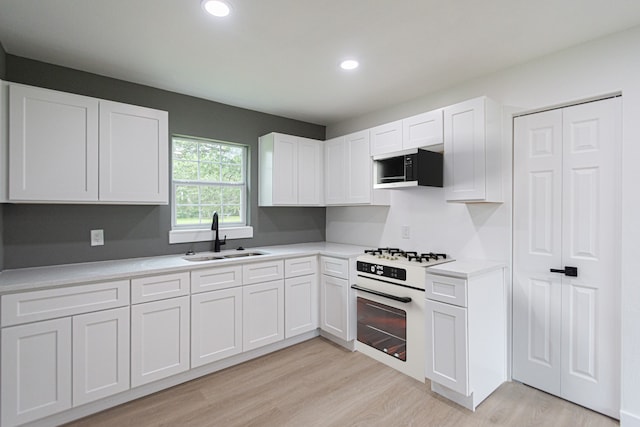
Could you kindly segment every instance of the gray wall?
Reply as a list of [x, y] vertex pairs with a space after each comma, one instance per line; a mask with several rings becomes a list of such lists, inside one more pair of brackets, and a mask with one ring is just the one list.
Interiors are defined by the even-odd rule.
[[[181, 134], [230, 141], [248, 145], [250, 153], [250, 221], [254, 229], [254, 239], [230, 240], [224, 249], [232, 249], [241, 245], [247, 247], [325, 240], [325, 208], [258, 208], [257, 203], [257, 141], [259, 136], [274, 131], [324, 140], [326, 127], [225, 105], [197, 98], [6, 54], [6, 80], [169, 111], [169, 134]], [[6, 204], [3, 209], [4, 217], [0, 230], [3, 234], [4, 268], [8, 269], [35, 266], [182, 253], [188, 250], [202, 251], [211, 249], [211, 242], [168, 245], [168, 235], [171, 225], [170, 206], [39, 205], [21, 204]], [[89, 243], [90, 229], [104, 228], [105, 246], [91, 247]]]

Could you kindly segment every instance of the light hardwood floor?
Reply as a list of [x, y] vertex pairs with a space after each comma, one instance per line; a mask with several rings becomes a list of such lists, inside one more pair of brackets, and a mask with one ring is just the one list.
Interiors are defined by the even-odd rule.
[[357, 352], [349, 352], [322, 338], [316, 338], [300, 344], [114, 408], [69, 424], [73, 426], [294, 426], [463, 426], [617, 426], [617, 421], [518, 383], [505, 383], [476, 409], [475, 414], [430, 392], [430, 387], [395, 371]]

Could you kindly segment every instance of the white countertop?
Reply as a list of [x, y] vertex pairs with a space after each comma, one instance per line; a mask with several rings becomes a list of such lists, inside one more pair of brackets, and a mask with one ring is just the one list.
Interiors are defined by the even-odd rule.
[[[195, 262], [185, 260], [183, 254], [73, 264], [6, 270], [0, 273], [0, 294], [83, 283], [92, 283], [160, 273], [185, 271], [224, 265], [229, 265], [265, 261], [276, 258], [285, 258], [318, 254], [342, 258], [349, 258], [357, 256], [363, 253], [366, 247], [323, 242], [307, 243], [250, 248], [246, 248], [246, 252], [265, 252], [262, 256]], [[214, 254], [219, 255], [238, 253], [235, 249]], [[210, 252], [200, 252], [196, 256], [215, 255]]]
[[427, 273], [430, 273], [466, 279], [495, 270], [505, 268], [506, 264], [501, 262], [481, 260], [460, 260], [447, 263], [440, 264], [427, 268]]

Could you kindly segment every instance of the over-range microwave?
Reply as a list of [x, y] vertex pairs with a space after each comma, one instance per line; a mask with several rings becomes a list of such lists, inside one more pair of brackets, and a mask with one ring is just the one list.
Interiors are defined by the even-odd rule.
[[378, 155], [373, 157], [374, 171], [374, 188], [391, 188], [415, 186], [424, 186], [443, 187], [443, 154], [421, 149], [411, 149], [389, 154]]

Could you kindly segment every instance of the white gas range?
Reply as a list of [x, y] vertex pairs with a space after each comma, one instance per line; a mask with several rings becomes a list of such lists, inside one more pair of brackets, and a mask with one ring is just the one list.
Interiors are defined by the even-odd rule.
[[357, 300], [357, 333], [356, 350], [400, 371], [424, 383], [425, 345], [425, 297], [426, 267], [453, 261], [448, 255], [440, 253], [403, 251], [397, 248], [379, 248], [367, 250], [357, 258], [357, 279], [352, 288], [356, 290]]

